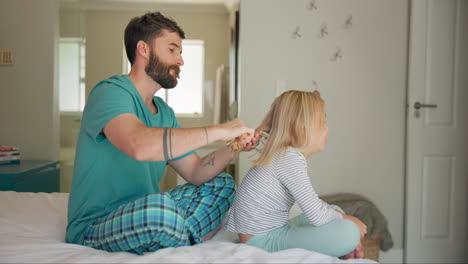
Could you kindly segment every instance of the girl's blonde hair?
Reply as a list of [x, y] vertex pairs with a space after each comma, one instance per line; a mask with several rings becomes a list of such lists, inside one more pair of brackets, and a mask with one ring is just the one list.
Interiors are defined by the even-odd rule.
[[263, 148], [259, 150], [260, 154], [259, 158], [253, 161], [254, 167], [263, 167], [268, 165], [275, 153], [288, 147], [293, 147], [303, 153], [314, 144], [315, 138], [317, 134], [325, 125], [325, 104], [318, 91], [310, 92], [294, 90], [290, 90], [283, 93], [275, 99], [269, 111], [257, 129], [259, 131], [265, 131], [268, 135]]

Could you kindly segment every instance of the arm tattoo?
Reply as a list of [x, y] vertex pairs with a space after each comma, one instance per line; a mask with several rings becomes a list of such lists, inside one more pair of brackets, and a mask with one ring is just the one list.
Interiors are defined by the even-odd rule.
[[204, 130], [206, 138], [206, 144], [208, 145], [209, 144], [208, 137], [207, 129], [208, 128], [204, 127]]
[[163, 150], [164, 158], [165, 160], [169, 160], [173, 159], [172, 146], [172, 128], [164, 128], [163, 139]]
[[204, 157], [201, 161], [201, 165], [203, 166], [207, 166], [209, 165], [214, 166], [215, 160], [215, 153], [210, 153], [210, 154]]
[[170, 128], [169, 131], [169, 155], [170, 159], [173, 159], [174, 158], [173, 154], [172, 143], [172, 128]]

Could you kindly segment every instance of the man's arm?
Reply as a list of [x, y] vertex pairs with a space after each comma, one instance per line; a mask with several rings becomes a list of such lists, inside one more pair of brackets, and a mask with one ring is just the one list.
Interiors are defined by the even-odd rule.
[[[174, 161], [169, 161], [169, 165], [173, 167], [177, 172], [180, 175], [186, 180], [192, 184], [198, 186], [213, 179], [217, 175], [226, 167], [233, 158], [230, 146], [223, 146], [217, 150], [200, 159], [200, 158], [197, 154], [193, 154], [182, 159]], [[250, 151], [258, 145], [260, 133], [256, 132], [249, 142], [239, 141], [243, 147], [242, 151]]]
[[175, 169], [179, 175], [180, 175], [188, 182], [196, 186], [200, 186], [202, 184], [211, 180], [223, 170], [232, 159], [229, 146], [225, 146], [209, 154], [202, 158], [200, 158], [197, 154], [193, 154], [176, 161], [168, 161], [169, 165]]
[[121, 114], [108, 122], [102, 131], [114, 146], [134, 159], [142, 161], [160, 161], [173, 159], [195, 149], [197, 149], [215, 141], [221, 140], [226, 141], [237, 137], [246, 133], [249, 135], [246, 141], [250, 141], [254, 134], [254, 129], [245, 126], [243, 122], [237, 119], [217, 126], [193, 128], [164, 128], [148, 127], [133, 114]]

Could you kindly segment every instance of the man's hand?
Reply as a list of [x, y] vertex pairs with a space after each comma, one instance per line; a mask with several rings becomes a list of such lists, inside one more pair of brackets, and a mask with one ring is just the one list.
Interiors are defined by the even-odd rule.
[[253, 150], [251, 149], [255, 149], [258, 145], [262, 136], [263, 131], [256, 131], [254, 135], [250, 141], [243, 145], [241, 151], [247, 152]]
[[244, 122], [238, 119], [234, 119], [234, 120], [216, 126], [220, 131], [220, 140], [227, 141], [234, 139], [238, 137], [243, 136], [239, 142], [242, 146], [243, 145], [251, 141], [255, 133], [255, 132], [254, 128], [247, 127]]
[[250, 140], [251, 141], [246, 141], [246, 138], [248, 138], [248, 134], [245, 134], [232, 140], [227, 143], [227, 146], [230, 147], [232, 156], [233, 158], [237, 158], [237, 155], [242, 151], [250, 151], [255, 148], [259, 143], [261, 136], [264, 133], [261, 131], [257, 131]]

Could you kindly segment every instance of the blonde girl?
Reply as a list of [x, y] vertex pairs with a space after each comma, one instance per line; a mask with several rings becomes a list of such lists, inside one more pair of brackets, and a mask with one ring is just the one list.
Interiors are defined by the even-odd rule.
[[[275, 99], [269, 111], [257, 129], [264, 132], [268, 135], [258, 158], [243, 180], [231, 208], [225, 227], [226, 231], [238, 233], [241, 242], [273, 252], [290, 248], [302, 248], [333, 256], [363, 257], [360, 247], [360, 239], [366, 232], [366, 227], [361, 221], [354, 217], [344, 214], [340, 208], [328, 204], [320, 199], [311, 184], [307, 168], [307, 157], [324, 149], [327, 140], [328, 128], [326, 123], [325, 104], [318, 91], [310, 92], [290, 90], [284, 93]], [[303, 213], [295, 218], [288, 220], [291, 207], [296, 201]]]

